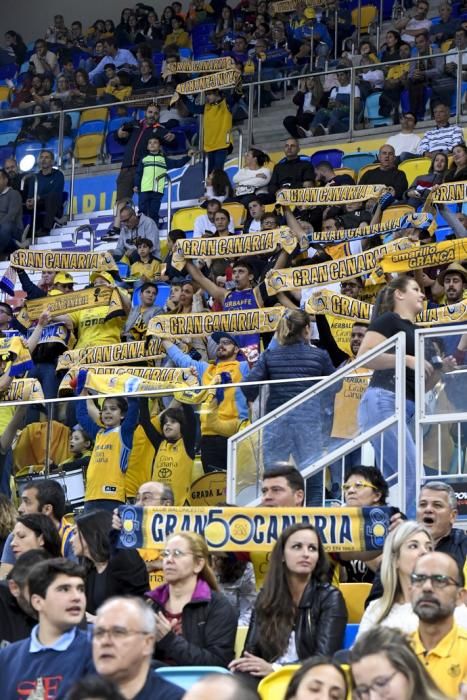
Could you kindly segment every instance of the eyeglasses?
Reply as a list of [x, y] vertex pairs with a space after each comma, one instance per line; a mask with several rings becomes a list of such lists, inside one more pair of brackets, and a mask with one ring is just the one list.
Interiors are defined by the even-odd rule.
[[114, 626], [109, 628], [97, 627], [93, 629], [92, 634], [93, 639], [101, 641], [107, 634], [111, 640], [116, 641], [125, 639], [130, 636], [137, 635], [148, 635], [149, 632], [138, 630], [129, 630], [123, 627]]
[[429, 579], [434, 589], [442, 589], [448, 586], [453, 585], [460, 588], [460, 583], [453, 578], [449, 576], [438, 574], [430, 575], [413, 573], [410, 577], [411, 582], [413, 586], [419, 587], [423, 586], [426, 581]]
[[389, 689], [387, 687], [395, 676], [399, 671], [395, 670], [392, 674], [378, 678], [371, 684], [358, 686], [355, 689], [355, 695], [360, 700], [369, 700], [371, 690], [375, 691], [382, 698], [386, 697]]
[[370, 488], [374, 490], [377, 490], [375, 486], [369, 482], [367, 481], [357, 481], [350, 484], [345, 484], [341, 487], [345, 494], [347, 492], [351, 489], [360, 490], [366, 487]]
[[161, 555], [162, 559], [166, 559], [170, 557], [177, 559], [191, 554], [191, 552], [183, 552], [182, 550], [176, 549], [171, 550], [169, 549], [164, 549], [166, 550], [162, 550]]

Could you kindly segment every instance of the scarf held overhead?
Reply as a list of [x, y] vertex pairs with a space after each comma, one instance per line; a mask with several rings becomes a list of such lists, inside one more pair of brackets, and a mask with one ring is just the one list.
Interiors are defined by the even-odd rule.
[[208, 91], [217, 89], [221, 90], [231, 88], [237, 86], [241, 80], [241, 74], [236, 68], [210, 74], [192, 79], [178, 85], [176, 91], [171, 99], [170, 104], [174, 104], [178, 100], [180, 95], [187, 95], [203, 93]]

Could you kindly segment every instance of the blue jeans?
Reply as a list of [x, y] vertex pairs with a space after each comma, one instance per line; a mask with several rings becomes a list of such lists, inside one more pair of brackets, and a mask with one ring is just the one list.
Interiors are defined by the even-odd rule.
[[[358, 414], [359, 425], [362, 432], [376, 425], [386, 418], [394, 416], [395, 410], [395, 393], [388, 390], [376, 387], [369, 387], [364, 394], [360, 403]], [[415, 413], [415, 402], [406, 399], [406, 452], [405, 456], [406, 472], [406, 513], [409, 518], [415, 518], [416, 510], [416, 455], [414, 439], [408, 427]], [[380, 434], [370, 440], [375, 451], [377, 464], [386, 479], [395, 474], [397, 462], [397, 446], [398, 442], [397, 425], [395, 424], [384, 431], [382, 440]], [[383, 460], [380, 459], [383, 451]]]
[[150, 191], [148, 192], [140, 192], [139, 195], [138, 204], [139, 210], [152, 219], [157, 225], [159, 220], [159, 214], [162, 198], [162, 193]]
[[321, 108], [316, 114], [311, 124], [312, 129], [320, 125], [328, 127], [329, 133], [345, 133], [349, 128], [349, 110], [346, 108], [340, 109], [339, 107], [332, 110]]

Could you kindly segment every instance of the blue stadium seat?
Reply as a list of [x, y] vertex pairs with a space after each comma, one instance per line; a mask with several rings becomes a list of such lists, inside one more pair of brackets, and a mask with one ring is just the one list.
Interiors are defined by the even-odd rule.
[[0, 134], [9, 133], [18, 133], [21, 129], [22, 123], [22, 119], [13, 119], [15, 120], [0, 121]]
[[4, 80], [5, 79], [12, 79], [14, 78], [16, 74], [18, 69], [16, 63], [13, 63], [9, 64], [0, 66], [0, 79]]
[[[401, 109], [402, 113], [410, 111], [410, 106], [409, 95], [408, 90], [403, 90], [401, 94], [400, 101]], [[432, 91], [430, 87], [424, 87], [424, 106], [423, 111], [416, 115], [418, 120], [423, 120], [425, 116], [426, 106], [428, 101], [431, 97]]]
[[159, 667], [154, 671], [168, 681], [186, 690], [187, 690], [196, 682], [207, 675], [214, 674], [225, 674], [230, 675], [230, 673], [225, 667], [207, 666], [184, 666], [172, 667], [169, 666], [165, 667]]
[[314, 168], [320, 161], [326, 161], [330, 163], [333, 168], [340, 168], [342, 164], [342, 159], [344, 155], [344, 152], [338, 149], [324, 149], [326, 150], [321, 150], [314, 153], [310, 156], [310, 160]]
[[[74, 145], [72, 137], [64, 136], [63, 139], [63, 144], [62, 157], [68, 157], [72, 153]], [[45, 145], [45, 147], [53, 152], [56, 159], [57, 159], [59, 150], [59, 141], [58, 137], [54, 137], [48, 141]]]
[[72, 134], [75, 135], [77, 131], [81, 116], [81, 113], [78, 111], [70, 111], [68, 113], [70, 117], [72, 125]]
[[359, 624], [347, 624], [344, 637], [343, 649], [348, 649], [352, 646], [354, 642], [359, 629]]
[[13, 144], [16, 140], [17, 134], [17, 132], [7, 132], [1, 133], [0, 131], [0, 146], [4, 146], [9, 144]]
[[78, 129], [78, 136], [93, 134], [103, 134], [105, 131], [105, 122], [102, 120], [90, 120], [92, 121], [87, 121], [81, 124]]
[[128, 116], [119, 116], [117, 117], [111, 118], [109, 123], [108, 126], [108, 133], [114, 132], [130, 120]]
[[125, 145], [117, 141], [113, 133], [109, 133], [106, 138], [106, 149], [107, 153], [110, 157], [111, 162], [120, 162], [123, 158], [123, 154], [125, 150]]
[[382, 92], [376, 92], [369, 95], [365, 100], [364, 115], [365, 119], [369, 121], [371, 126], [377, 126], [390, 125], [393, 123], [391, 117], [384, 117], [379, 115], [379, 102]]
[[18, 163], [19, 163], [25, 155], [31, 154], [35, 156], [36, 160], [41, 150], [43, 150], [43, 146], [41, 142], [37, 141], [32, 141], [28, 142], [24, 142], [17, 144], [15, 152], [15, 157]]
[[[155, 301], [155, 305], [163, 307], [165, 304], [170, 294], [170, 290], [171, 288], [170, 284], [162, 282], [157, 282], [158, 293]], [[141, 302], [141, 294], [140, 287], [138, 287], [133, 291], [132, 302], [132, 307], [138, 306]]]
[[12, 144], [7, 144], [9, 145], [0, 146], [0, 167], [3, 167], [5, 160], [12, 157], [14, 152], [14, 145]]
[[351, 168], [357, 172], [363, 167], [370, 164], [375, 162], [376, 158], [376, 152], [357, 152], [350, 154], [345, 154], [342, 158], [342, 166], [340, 167]]

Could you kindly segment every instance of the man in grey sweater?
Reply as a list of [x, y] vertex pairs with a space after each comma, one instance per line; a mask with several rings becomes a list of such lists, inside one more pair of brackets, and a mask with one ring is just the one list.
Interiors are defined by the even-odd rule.
[[152, 252], [155, 257], [160, 258], [160, 252], [159, 231], [157, 226], [151, 218], [141, 213], [137, 215], [131, 204], [127, 204], [121, 209], [120, 216], [120, 235], [118, 239], [116, 248], [111, 252], [116, 260], [120, 260], [125, 253], [132, 263], [137, 261], [136, 240], [140, 238], [145, 238], [150, 240], [153, 244], [153, 248]]
[[22, 201], [20, 193], [10, 187], [7, 173], [4, 169], [0, 169], [0, 254], [7, 254], [13, 252], [18, 246], [18, 241], [20, 241], [23, 229], [22, 212]]

